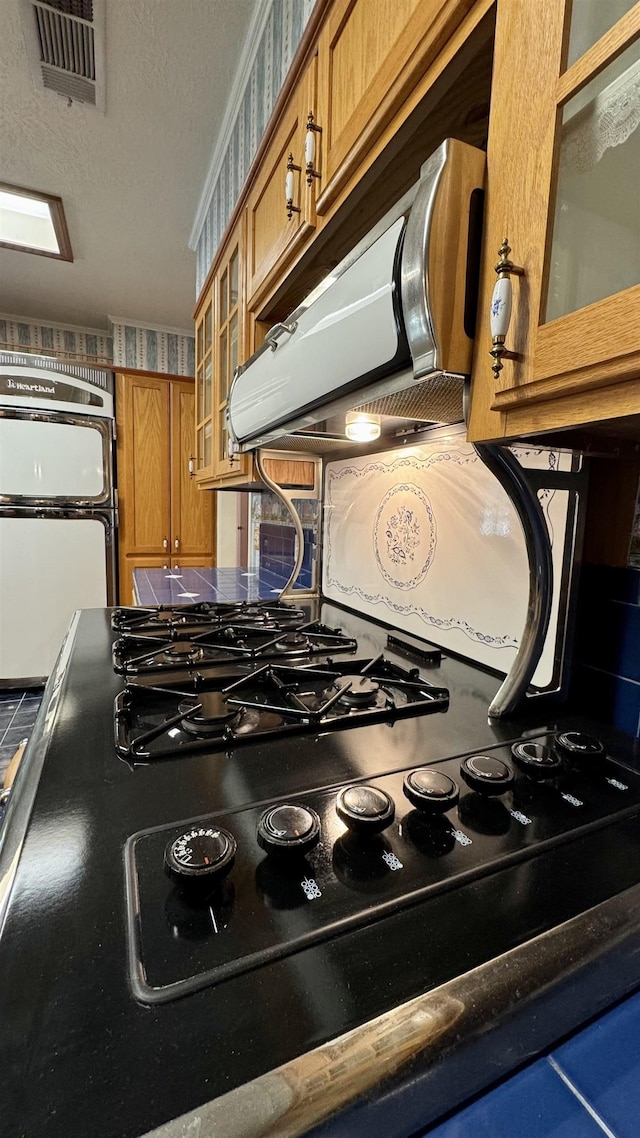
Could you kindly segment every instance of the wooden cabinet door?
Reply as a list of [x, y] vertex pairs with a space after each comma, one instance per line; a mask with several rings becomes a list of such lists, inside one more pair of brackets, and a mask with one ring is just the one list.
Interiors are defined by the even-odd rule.
[[161, 569], [170, 570], [171, 560], [168, 558], [128, 556], [120, 561], [119, 603], [127, 606], [138, 603], [135, 595], [133, 581], [133, 570], [138, 569]]
[[348, 181], [355, 175], [416, 84], [473, 4], [473, 0], [335, 0], [318, 41], [318, 99], [317, 122], [323, 132], [320, 137], [321, 163], [316, 206], [318, 214], [325, 214]]
[[196, 373], [195, 386], [196, 390], [195, 411], [195, 451], [196, 477], [198, 481], [209, 479], [213, 476], [213, 345], [215, 314], [215, 289], [213, 285], [203, 299], [196, 316], [196, 348], [195, 355]]
[[164, 379], [120, 373], [117, 377], [117, 403], [118, 493], [119, 497], [120, 529], [126, 540], [125, 551], [128, 555], [169, 555], [169, 543], [171, 532], [170, 487], [170, 383]]
[[185, 556], [200, 557], [200, 564], [212, 564], [214, 553], [214, 497], [211, 493], [199, 491], [193, 475], [190, 471], [190, 464], [193, 460], [193, 427], [195, 412], [195, 395], [194, 384], [190, 381], [172, 380], [170, 385], [171, 415], [171, 557]]
[[[474, 366], [469, 434], [475, 440], [565, 427], [640, 412], [640, 135], [630, 124], [640, 112], [640, 4], [624, 0], [592, 5], [550, 0], [541, 5], [527, 0], [498, 0], [488, 153], [488, 179], [478, 329]], [[505, 346], [516, 358], [504, 358], [497, 376], [492, 375], [490, 315], [498, 250], [506, 236], [511, 248], [510, 259], [524, 274], [512, 278], [513, 310]]]
[[[316, 109], [316, 61], [314, 57], [292, 97], [279, 127], [265, 155], [247, 203], [247, 293], [249, 306], [256, 309], [268, 291], [270, 284], [277, 279], [314, 230], [316, 223], [315, 198], [315, 178], [308, 186], [305, 171], [305, 143], [307, 116]], [[289, 209], [285, 192], [288, 159], [291, 154], [294, 165], [301, 169], [292, 171], [293, 192]]]

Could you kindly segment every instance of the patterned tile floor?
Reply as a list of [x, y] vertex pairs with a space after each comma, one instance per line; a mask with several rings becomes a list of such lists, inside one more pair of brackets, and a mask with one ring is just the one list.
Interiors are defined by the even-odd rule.
[[0, 785], [3, 779], [4, 773], [20, 742], [31, 734], [42, 698], [42, 690], [25, 690], [0, 691]]

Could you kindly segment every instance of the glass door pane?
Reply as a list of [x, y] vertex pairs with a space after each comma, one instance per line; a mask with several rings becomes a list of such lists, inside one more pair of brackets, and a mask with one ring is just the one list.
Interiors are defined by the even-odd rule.
[[204, 430], [204, 466], [208, 468], [212, 463], [212, 424], [210, 419], [205, 425]]
[[219, 353], [220, 401], [226, 401], [228, 390], [228, 351], [227, 330], [225, 327], [220, 335], [219, 348]]
[[204, 394], [204, 370], [201, 365], [198, 369], [196, 387], [197, 385], [197, 419], [200, 423], [204, 417], [204, 405], [205, 401]]
[[204, 346], [204, 350], [205, 352], [209, 350], [211, 346], [212, 326], [212, 305], [209, 304], [205, 315]]
[[230, 311], [238, 302], [238, 281], [239, 277], [238, 270], [239, 266], [238, 251], [236, 248], [231, 258], [229, 268], [230, 289], [229, 306]]
[[207, 417], [211, 414], [212, 400], [212, 361], [211, 356], [207, 359], [204, 368], [204, 412], [201, 418]]
[[571, 7], [571, 20], [567, 67], [571, 65], [593, 45], [607, 31], [614, 26], [621, 17], [634, 6], [636, 0], [573, 0]]
[[230, 342], [229, 355], [229, 368], [228, 370], [229, 384], [232, 379], [238, 363], [238, 316], [235, 312], [229, 323], [229, 338]]
[[640, 43], [639, 39], [566, 104], [563, 114], [553, 237], [550, 260], [546, 312], [548, 322], [640, 283]]

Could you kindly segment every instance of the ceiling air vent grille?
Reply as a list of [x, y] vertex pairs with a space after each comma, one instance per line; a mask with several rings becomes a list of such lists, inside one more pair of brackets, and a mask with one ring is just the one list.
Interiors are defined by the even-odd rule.
[[88, 103], [104, 110], [104, 0], [23, 0], [27, 45], [34, 78], [38, 86], [51, 90], [72, 101]]

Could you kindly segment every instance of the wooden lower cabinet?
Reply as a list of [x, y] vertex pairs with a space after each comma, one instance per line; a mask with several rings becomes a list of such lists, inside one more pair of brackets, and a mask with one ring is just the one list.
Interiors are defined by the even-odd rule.
[[133, 571], [139, 569], [163, 569], [169, 572], [171, 568], [170, 560], [165, 561], [161, 558], [128, 556], [120, 559], [119, 603], [125, 605], [136, 604], [134, 592], [133, 577]]
[[177, 562], [209, 566], [215, 564], [215, 496], [200, 492], [190, 472], [190, 461], [193, 455], [194, 383], [189, 379], [151, 375], [140, 372], [118, 372], [116, 379], [116, 409], [119, 523], [119, 603], [131, 604], [133, 568], [169, 568]]

